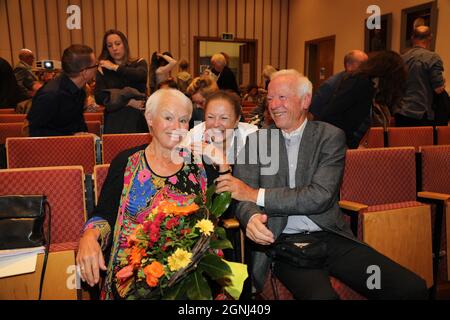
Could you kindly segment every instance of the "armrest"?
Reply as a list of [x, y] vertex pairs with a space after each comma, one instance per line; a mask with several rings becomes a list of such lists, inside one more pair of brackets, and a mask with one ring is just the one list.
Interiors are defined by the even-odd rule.
[[355, 212], [360, 212], [360, 211], [368, 208], [368, 205], [362, 204], [361, 203], [344, 200], [338, 202], [341, 209], [347, 210]]
[[229, 218], [231, 219], [226, 219], [222, 220], [223, 227], [226, 229], [238, 229], [240, 225], [239, 221], [235, 218]]
[[446, 201], [450, 200], [450, 194], [437, 193], [433, 192], [421, 191], [423, 192], [418, 192], [418, 197], [431, 200]]

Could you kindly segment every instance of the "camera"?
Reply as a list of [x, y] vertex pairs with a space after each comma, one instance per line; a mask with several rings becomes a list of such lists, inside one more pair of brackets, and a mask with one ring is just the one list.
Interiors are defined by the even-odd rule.
[[61, 63], [60, 61], [52, 60], [41, 60], [36, 62], [36, 67], [41, 69], [50, 70], [61, 69]]

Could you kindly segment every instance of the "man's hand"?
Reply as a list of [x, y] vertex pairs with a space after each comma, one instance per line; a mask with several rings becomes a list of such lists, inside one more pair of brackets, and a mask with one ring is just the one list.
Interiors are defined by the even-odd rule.
[[275, 241], [273, 233], [266, 227], [267, 219], [267, 215], [258, 213], [252, 216], [248, 222], [246, 229], [246, 236], [256, 243], [263, 245], [270, 245]]
[[222, 175], [217, 178], [216, 181], [217, 182], [216, 193], [227, 192], [227, 191], [231, 193], [233, 199], [240, 201], [249, 201], [255, 203], [257, 202], [258, 193], [258, 189], [254, 189], [252, 188], [242, 181], [234, 177], [230, 174], [225, 174], [227, 175]]

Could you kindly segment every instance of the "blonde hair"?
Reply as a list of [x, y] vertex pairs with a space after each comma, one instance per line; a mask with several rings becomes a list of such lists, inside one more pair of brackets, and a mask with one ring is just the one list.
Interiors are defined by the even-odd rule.
[[262, 74], [265, 78], [270, 79], [271, 75], [277, 71], [274, 67], [270, 65], [266, 65], [263, 70], [262, 73]]
[[205, 98], [212, 93], [213, 93], [219, 90], [216, 81], [209, 76], [200, 76], [202, 77], [197, 77], [193, 79], [190, 85], [189, 85], [187, 89], [187, 93], [191, 96], [197, 93], [199, 93]]

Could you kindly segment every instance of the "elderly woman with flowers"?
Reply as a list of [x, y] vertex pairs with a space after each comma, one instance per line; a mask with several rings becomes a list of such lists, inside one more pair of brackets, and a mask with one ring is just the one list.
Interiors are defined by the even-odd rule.
[[[99, 202], [87, 223], [79, 244], [77, 259], [82, 279], [92, 286], [99, 282], [101, 270], [107, 271], [101, 295], [101, 299], [124, 299], [132, 297], [138, 297], [149, 288], [166, 285], [175, 280], [172, 276], [189, 265], [195, 253], [194, 239], [203, 239], [213, 231], [214, 227], [210, 220], [199, 218], [199, 201], [205, 201], [206, 196], [207, 180], [203, 166], [189, 161], [176, 147], [187, 132], [192, 111], [192, 102], [179, 91], [172, 89], [161, 89], [153, 94], [147, 101], [145, 115], [153, 139], [149, 145], [137, 147], [123, 152], [113, 160], [99, 198]], [[106, 264], [103, 252], [110, 247], [109, 259]]]

